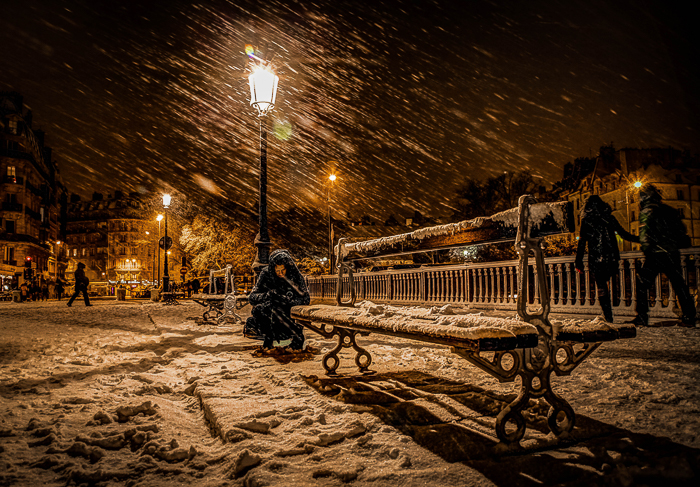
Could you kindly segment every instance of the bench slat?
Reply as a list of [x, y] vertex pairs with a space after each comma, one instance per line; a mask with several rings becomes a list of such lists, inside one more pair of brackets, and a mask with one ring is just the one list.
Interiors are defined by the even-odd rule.
[[420, 318], [397, 314], [393, 317], [374, 316], [359, 308], [341, 308], [325, 305], [313, 305], [311, 306], [294, 306], [291, 311], [291, 317], [302, 324], [321, 323], [336, 327], [371, 333], [376, 333], [477, 351], [502, 351], [536, 346], [538, 338], [537, 329], [533, 326], [512, 320], [500, 320], [515, 325], [513, 330], [495, 327], [462, 327], [435, 323], [436, 316], [429, 318]]

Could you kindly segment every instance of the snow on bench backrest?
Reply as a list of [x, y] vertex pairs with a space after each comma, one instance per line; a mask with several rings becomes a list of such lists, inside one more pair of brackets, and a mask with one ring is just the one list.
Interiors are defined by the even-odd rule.
[[209, 294], [217, 294], [218, 289], [217, 288], [216, 277], [224, 277], [225, 286], [224, 287], [224, 293], [226, 294], [235, 293], [235, 288], [234, 275], [231, 271], [232, 267], [231, 265], [227, 265], [225, 269], [210, 269], [210, 281]]
[[[513, 208], [488, 217], [480, 217], [455, 223], [419, 229], [409, 233], [352, 243], [342, 243], [340, 250], [342, 260], [349, 260], [396, 255], [408, 253], [500, 242], [514, 240], [517, 234], [519, 219], [519, 208]], [[572, 204], [568, 202], [557, 202], [553, 203], [537, 203], [530, 206], [529, 224], [531, 237], [537, 237], [572, 232], [574, 231]]]

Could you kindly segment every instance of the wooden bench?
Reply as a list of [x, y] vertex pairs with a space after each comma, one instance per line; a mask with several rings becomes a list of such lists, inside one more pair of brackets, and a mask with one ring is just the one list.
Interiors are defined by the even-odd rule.
[[[614, 325], [597, 321], [555, 326], [549, 321], [550, 297], [541, 242], [544, 236], [573, 232], [573, 211], [570, 203], [536, 203], [533, 197], [525, 195], [520, 198], [518, 207], [495, 215], [452, 224], [422, 229], [409, 233], [355, 243], [341, 239], [336, 248], [338, 272], [337, 305], [294, 306], [291, 317], [307, 328], [327, 338], [337, 337], [337, 346], [323, 356], [322, 362], [327, 374], [334, 375], [340, 363], [338, 353], [345, 348], [354, 348], [355, 362], [361, 372], [368, 372], [372, 361], [370, 353], [358, 344], [357, 337], [374, 333], [449, 346], [451, 351], [502, 382], [511, 382], [520, 376], [522, 383], [518, 396], [498, 415], [495, 428], [497, 437], [505, 445], [518, 444], [525, 434], [526, 422], [522, 414], [530, 399], [543, 397], [551, 405], [548, 417], [549, 428], [559, 438], [566, 436], [574, 428], [575, 414], [571, 406], [552, 390], [551, 374], [568, 375], [605, 341], [635, 337], [636, 331], [632, 324]], [[377, 309], [370, 306], [355, 307], [354, 268], [359, 261], [413, 253], [513, 241], [519, 256], [517, 309], [520, 320], [478, 316], [474, 315], [436, 316], [424, 308]], [[532, 310], [527, 307], [528, 283], [527, 273], [531, 256], [533, 257], [540, 303], [540, 309]]]
[[[210, 269], [209, 293], [199, 293], [192, 295], [193, 301], [207, 308], [204, 312], [202, 319], [195, 320], [197, 324], [203, 325], [218, 325], [233, 319], [236, 322], [242, 322], [242, 318], [235, 311], [240, 309], [248, 303], [248, 295], [236, 295], [235, 277], [232, 271], [232, 267], [230, 265], [223, 269]], [[223, 294], [218, 293], [216, 278], [224, 277], [224, 285]]]

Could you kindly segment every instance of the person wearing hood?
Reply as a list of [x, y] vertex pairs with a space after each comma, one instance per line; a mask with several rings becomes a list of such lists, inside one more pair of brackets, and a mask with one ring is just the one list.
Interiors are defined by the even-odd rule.
[[592, 195], [587, 200], [581, 214], [581, 226], [575, 263], [575, 267], [578, 272], [583, 272], [583, 257], [587, 245], [589, 267], [597, 288], [598, 300], [602, 309], [605, 321], [612, 323], [613, 317], [611, 295], [609, 288], [609, 282], [618, 269], [620, 257], [616, 235], [631, 242], [639, 242], [639, 237], [631, 234], [622, 228], [617, 219], [613, 216], [611, 207], [596, 195]]
[[648, 314], [649, 310], [648, 293], [659, 273], [665, 274], [670, 282], [676, 294], [682, 313], [681, 322], [682, 326], [695, 326], [696, 309], [687, 284], [683, 276], [679, 250], [691, 244], [686, 228], [677, 210], [662, 203], [661, 195], [654, 185], [648, 184], [640, 189], [640, 241], [645, 260], [636, 277], [636, 316], [631, 322], [638, 326], [648, 326]]
[[71, 307], [73, 302], [77, 297], [82, 292], [85, 304], [85, 306], [91, 306], [88, 295], [88, 291], [89, 279], [86, 277], [84, 269], [86, 267], [84, 263], [80, 262], [77, 266], [77, 270], [75, 272], [75, 290], [73, 294], [67, 304], [67, 306]]
[[287, 346], [294, 351], [303, 350], [304, 344], [303, 326], [291, 319], [291, 307], [297, 305], [308, 305], [310, 301], [310, 296], [304, 279], [288, 250], [276, 250], [269, 256], [269, 265], [261, 271], [255, 286], [249, 295], [249, 302], [253, 305], [252, 316], [247, 319], [244, 331], [246, 337], [263, 341], [262, 350], [269, 349], [274, 346], [281, 347]]

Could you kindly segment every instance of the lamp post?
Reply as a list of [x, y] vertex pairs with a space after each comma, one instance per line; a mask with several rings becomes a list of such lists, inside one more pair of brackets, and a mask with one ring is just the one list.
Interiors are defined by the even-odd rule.
[[267, 115], [274, 106], [279, 78], [273, 72], [269, 63], [259, 60], [261, 62], [255, 65], [249, 77], [249, 82], [251, 93], [251, 99], [250, 104], [257, 109], [260, 122], [260, 166], [259, 189], [259, 230], [254, 243], [257, 248], [256, 257], [252, 268], [257, 277], [263, 268], [269, 264], [269, 249], [271, 245], [267, 225]]
[[169, 292], [169, 281], [168, 258], [168, 253], [167, 251], [169, 247], [168, 242], [168, 226], [167, 209], [169, 208], [171, 201], [171, 196], [168, 194], [164, 194], [163, 197], [164, 212], [165, 216], [164, 233], [164, 259], [163, 282], [163, 292], [165, 293]]
[[[158, 240], [156, 241], [157, 255], [157, 275], [156, 288], [160, 283], [160, 248], [159, 244], [160, 238], [160, 230], [161, 226], [160, 223], [163, 219], [163, 215], [158, 214], [156, 219], [158, 223]], [[154, 259], [156, 256], [154, 253]]]
[[336, 179], [335, 174], [331, 174], [329, 177], [327, 201], [328, 211], [328, 226], [329, 248], [329, 274], [333, 274], [333, 263], [334, 259], [333, 252], [333, 233], [331, 211], [332, 195], [332, 191], [333, 185]]

